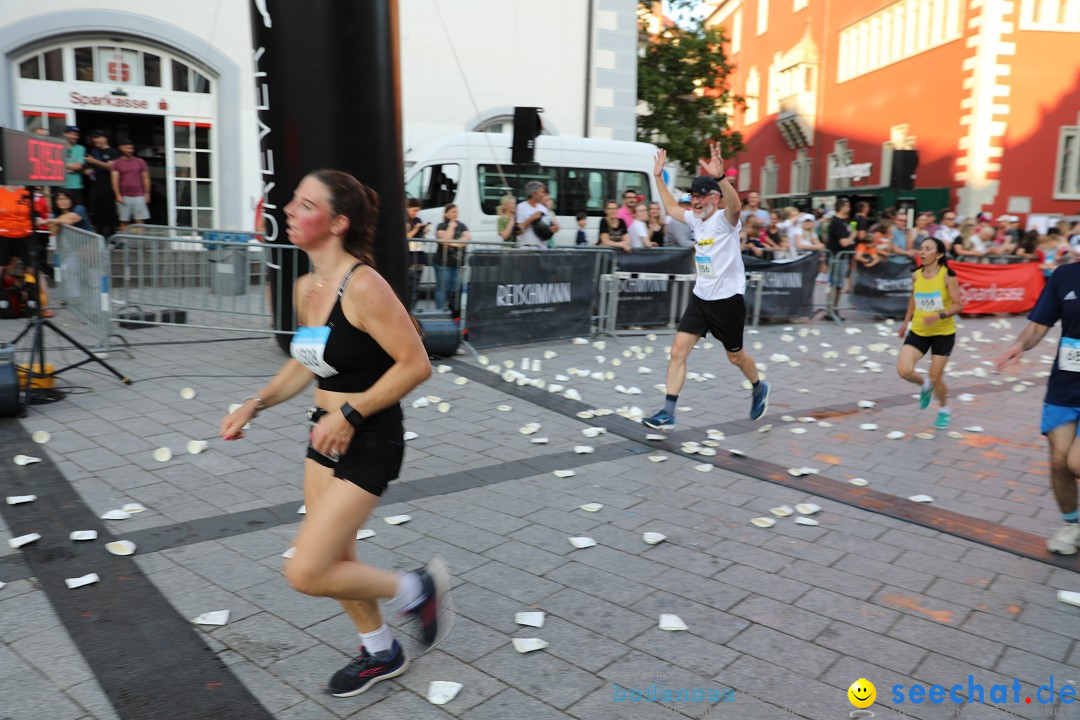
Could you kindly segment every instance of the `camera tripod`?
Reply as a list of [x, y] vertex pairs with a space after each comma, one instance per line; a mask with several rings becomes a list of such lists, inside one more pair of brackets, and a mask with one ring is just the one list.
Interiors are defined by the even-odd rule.
[[[33, 291], [36, 295], [31, 301], [32, 314], [26, 326], [13, 340], [11, 344], [16, 344], [27, 335], [31, 334], [31, 342], [30, 357], [26, 367], [24, 378], [25, 382], [19, 389], [22, 416], [25, 417], [28, 412], [33, 381], [38, 378], [53, 378], [64, 372], [95, 361], [126, 385], [133, 382], [96, 355], [43, 315], [40, 290], [41, 273], [40, 266], [42, 261], [36, 239], [32, 237], [30, 244], [28, 265], [33, 275], [34, 281]], [[85, 355], [83, 359], [51, 372], [46, 372], [45, 347], [44, 331], [46, 327], [63, 338]]]

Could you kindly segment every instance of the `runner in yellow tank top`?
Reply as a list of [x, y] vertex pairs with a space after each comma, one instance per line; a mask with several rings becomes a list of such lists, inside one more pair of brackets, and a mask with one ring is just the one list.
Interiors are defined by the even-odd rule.
[[[955, 342], [955, 317], [963, 310], [957, 277], [945, 260], [946, 250], [943, 242], [934, 238], [923, 240], [919, 250], [922, 266], [913, 273], [913, 290], [905, 317], [897, 335], [905, 338], [897, 364], [897, 372], [902, 379], [921, 386], [919, 408], [928, 408], [933, 395], [937, 395], [941, 408], [933, 426], [942, 430], [950, 425], [951, 413], [947, 403], [947, 388], [943, 380], [943, 373]], [[931, 364], [926, 380], [914, 371], [915, 364], [927, 351], [931, 351]]]

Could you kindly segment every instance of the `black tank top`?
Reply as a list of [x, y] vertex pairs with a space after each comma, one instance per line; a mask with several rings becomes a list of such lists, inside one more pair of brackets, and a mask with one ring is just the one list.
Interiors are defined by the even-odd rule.
[[[347, 273], [338, 288], [337, 298], [325, 326], [302, 326], [293, 337], [290, 347], [290, 355], [316, 375], [319, 389], [333, 392], [354, 393], [366, 391], [394, 364], [393, 358], [367, 333], [352, 325], [343, 312], [341, 299], [352, 274], [364, 263], [357, 263]], [[401, 422], [403, 414], [399, 403], [366, 418], [361, 430], [374, 429]]]

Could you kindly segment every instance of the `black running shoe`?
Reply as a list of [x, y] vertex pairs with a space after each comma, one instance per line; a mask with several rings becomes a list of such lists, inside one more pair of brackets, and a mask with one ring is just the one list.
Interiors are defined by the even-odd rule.
[[425, 568], [415, 571], [420, 580], [422, 589], [420, 600], [412, 607], [405, 610], [400, 614], [415, 616], [419, 619], [421, 630], [421, 640], [431, 650], [449, 634], [453, 620], [453, 612], [448, 593], [451, 583], [449, 572], [445, 563], [440, 557], [435, 556]]
[[359, 655], [331, 678], [328, 688], [329, 693], [336, 697], [352, 697], [364, 692], [377, 682], [403, 674], [409, 666], [410, 662], [399, 643], [395, 639], [391, 649], [373, 654], [368, 653], [366, 649], [361, 646]]

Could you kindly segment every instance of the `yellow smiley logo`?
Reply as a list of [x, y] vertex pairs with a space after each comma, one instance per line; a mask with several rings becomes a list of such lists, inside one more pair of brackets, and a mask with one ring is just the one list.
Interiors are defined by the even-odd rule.
[[852, 705], [857, 708], [864, 709], [873, 704], [876, 698], [876, 688], [872, 683], [864, 678], [860, 678], [851, 685], [848, 690], [848, 698]]

